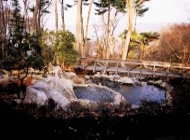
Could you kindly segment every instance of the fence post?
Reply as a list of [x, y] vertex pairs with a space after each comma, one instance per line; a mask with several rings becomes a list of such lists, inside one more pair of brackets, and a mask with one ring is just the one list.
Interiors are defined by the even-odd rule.
[[117, 66], [115, 74], [118, 74], [118, 65], [119, 65], [117, 61]]
[[169, 65], [166, 69], [166, 79], [168, 83], [169, 80], [169, 67], [170, 67]]
[[153, 72], [153, 78], [155, 78], [155, 63], [154, 61]]
[[97, 72], [96, 71], [96, 63], [97, 63], [95, 59], [94, 64], [93, 73]]

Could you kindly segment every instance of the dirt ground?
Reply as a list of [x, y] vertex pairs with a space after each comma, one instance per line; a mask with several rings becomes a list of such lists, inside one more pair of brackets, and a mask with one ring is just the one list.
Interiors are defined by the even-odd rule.
[[2, 140], [7, 139], [46, 139], [59, 140], [57, 139], [66, 140], [86, 140], [84, 139], [93, 140], [157, 140], [190, 140], [190, 101], [181, 84], [182, 80], [177, 79], [169, 81], [175, 89], [172, 91], [173, 103], [172, 107], [167, 106], [161, 107], [153, 103], [144, 103], [144, 106], [136, 110], [131, 110], [126, 106], [121, 106], [121, 108], [113, 109], [102, 105], [98, 110], [88, 110], [81, 108], [78, 106], [73, 106], [71, 110], [67, 112], [60, 110], [55, 110], [53, 104], [52, 106], [37, 108], [36, 105], [29, 105], [17, 104], [12, 99], [16, 88], [13, 84], [5, 87], [1, 85], [0, 90], [0, 136]]

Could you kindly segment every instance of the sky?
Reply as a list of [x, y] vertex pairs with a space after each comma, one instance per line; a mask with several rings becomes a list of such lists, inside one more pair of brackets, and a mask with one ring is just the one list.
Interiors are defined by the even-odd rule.
[[[144, 17], [140, 18], [138, 18], [138, 26], [139, 30], [143, 30], [143, 25], [146, 30], [150, 29], [159, 30], [160, 30], [164, 27], [171, 24], [177, 23], [181, 23], [185, 22], [186, 23], [190, 23], [190, 19], [188, 21], [188, 16], [190, 17], [190, 0], [152, 0], [149, 2], [147, 2], [147, 6], [149, 7], [149, 11], [146, 12]], [[153, 27], [149, 26], [150, 23]]]
[[[160, 31], [169, 25], [176, 23], [190, 23], [190, 0], [152, 0], [150, 1], [145, 3], [145, 6], [149, 7], [149, 9], [145, 14], [143, 17], [138, 17], [137, 20], [137, 24], [136, 28], [137, 32]], [[69, 9], [65, 12], [65, 16], [66, 28], [75, 34], [77, 8], [75, 5], [74, 7]], [[100, 17], [94, 14], [94, 6], [93, 6], [90, 19], [89, 30], [89, 37], [93, 37], [95, 35], [93, 25], [96, 24], [100, 24], [101, 22]], [[45, 27], [51, 30], [55, 30], [55, 23], [54, 8], [52, 4], [51, 9], [50, 8], [51, 13], [48, 17]], [[116, 27], [115, 35], [116, 35], [120, 34], [123, 30], [127, 28], [127, 16], [125, 15], [126, 16], [122, 16], [121, 21], [120, 19], [117, 29]], [[83, 10], [83, 19], [85, 24], [88, 10], [88, 7], [84, 7]], [[61, 30], [61, 12], [60, 5], [58, 5], [59, 19], [59, 27]], [[65, 0], [65, 3], [72, 3], [72, 0]], [[188, 18], [189, 15], [189, 20]]]

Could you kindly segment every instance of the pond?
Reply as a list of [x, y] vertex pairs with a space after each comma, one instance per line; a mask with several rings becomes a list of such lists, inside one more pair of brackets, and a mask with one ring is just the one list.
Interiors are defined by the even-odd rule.
[[[141, 105], [142, 103], [142, 101], [150, 102], [154, 102], [160, 104], [160, 105], [164, 105], [166, 90], [152, 85], [149, 85], [145, 82], [144, 81], [142, 85], [133, 84], [135, 85], [127, 85], [115, 83], [111, 81], [107, 82], [104, 82], [102, 85], [106, 86], [115, 91], [121, 94], [125, 99], [128, 102], [133, 106], [131, 107], [137, 107]], [[78, 87], [74, 89], [74, 92], [77, 98], [80, 99], [85, 99], [92, 100], [97, 102], [104, 101], [110, 102], [111, 101], [108, 97], [109, 94], [105, 93], [105, 91], [102, 91], [93, 87], [86, 87], [88, 88], [82, 87]]]
[[113, 87], [113, 89], [121, 94], [128, 102], [134, 106], [140, 106], [142, 103], [142, 101], [153, 102], [160, 103], [158, 104], [163, 105], [164, 103], [166, 90], [164, 89], [162, 89], [152, 85], [142, 84], [144, 85], [121, 85], [115, 89]]

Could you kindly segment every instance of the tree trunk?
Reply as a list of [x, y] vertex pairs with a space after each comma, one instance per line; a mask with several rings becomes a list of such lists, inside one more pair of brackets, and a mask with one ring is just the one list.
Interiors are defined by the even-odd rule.
[[81, 47], [81, 35], [82, 31], [81, 33], [82, 28], [81, 30], [82, 25], [81, 21], [82, 17], [82, 0], [78, 0], [77, 7], [77, 14], [76, 29], [76, 50], [78, 51], [79, 55], [80, 58], [82, 56]]
[[127, 11], [128, 26], [128, 30], [126, 38], [125, 45], [124, 44], [123, 49], [122, 60], [126, 60], [128, 55], [129, 45], [131, 36], [133, 29], [133, 17], [135, 13], [137, 7], [145, 1], [143, 0], [136, 1], [138, 2], [136, 4], [134, 0], [126, 0], [126, 6], [128, 13]]
[[79, 53], [79, 48], [80, 44], [79, 39], [80, 25], [80, 3], [79, 5], [80, 1], [81, 0], [79, 0], [77, 4], [77, 14], [76, 27], [76, 31], [75, 35], [76, 41], [76, 49]]
[[133, 24], [132, 22], [133, 18], [133, 2], [132, 1], [134, 0], [126, 0], [126, 4], [128, 12], [127, 14], [128, 24], [128, 30], [126, 38], [125, 45], [123, 47], [122, 60], [126, 60], [127, 58], [129, 46], [131, 36], [132, 32], [133, 28], [132, 30]]
[[56, 33], [58, 30], [58, 15], [57, 4], [57, 0], [54, 0], [55, 14], [55, 27]]
[[36, 4], [34, 10], [32, 21], [30, 28], [30, 35], [33, 35], [35, 30], [36, 30], [37, 19], [37, 15], [39, 10], [40, 2], [42, 0], [36, 0]]
[[82, 9], [82, 3], [81, 1], [81, 5], [80, 9], [81, 7], [80, 12], [81, 12], [80, 16], [81, 14], [80, 19], [80, 27], [81, 31], [80, 32], [81, 35], [80, 40], [81, 44], [80, 42], [81, 46], [81, 53], [83, 58], [85, 55], [84, 45], [85, 45], [84, 33], [83, 22]]
[[64, 0], [62, 0], [61, 3], [61, 10], [62, 22], [62, 26], [64, 32], [65, 30], [65, 25], [64, 12]]
[[23, 0], [24, 6], [24, 17], [25, 21], [24, 19], [25, 23], [25, 32], [27, 32], [27, 27], [29, 27], [28, 24], [29, 26], [28, 21], [28, 12], [27, 8], [28, 4], [28, 0]]
[[90, 3], [88, 12], [86, 26], [85, 39], [84, 50], [84, 54], [86, 52], [87, 42], [88, 34], [88, 30], [89, 22], [91, 11], [93, 0], [90, 0]]
[[[102, 45], [102, 58], [106, 58], [106, 48], [105, 35], [107, 32], [107, 30], [105, 30], [104, 33], [100, 39], [100, 44], [103, 44]], [[104, 17], [104, 14], [102, 14], [102, 20], [103, 28], [105, 28], [106, 24]], [[101, 42], [102, 42], [103, 43], [101, 43]]]
[[0, 20], [1, 20], [0, 23], [1, 24], [0, 27], [0, 33], [1, 31], [0, 37], [2, 40], [1, 47], [2, 55], [2, 59], [5, 59], [7, 56], [7, 52], [5, 48], [6, 36], [7, 33], [5, 32], [7, 32], [6, 27], [8, 25], [6, 25], [8, 21], [7, 17], [7, 13], [5, 16], [3, 13], [6, 13], [8, 9], [5, 8], [3, 4], [3, 1], [1, 1], [0, 6], [1, 11], [0, 12], [1, 13]]
[[41, 9], [41, 6], [39, 6], [38, 14], [37, 19], [37, 33], [41, 33], [41, 23], [40, 25], [41, 21], [41, 17], [40, 13]]
[[106, 58], [109, 59], [110, 55], [110, 40], [109, 42], [110, 34], [110, 15], [111, 9], [109, 4], [108, 9], [108, 17], [107, 21], [108, 19], [107, 24], [107, 30], [106, 43]]

